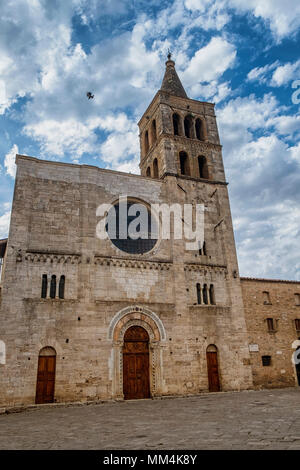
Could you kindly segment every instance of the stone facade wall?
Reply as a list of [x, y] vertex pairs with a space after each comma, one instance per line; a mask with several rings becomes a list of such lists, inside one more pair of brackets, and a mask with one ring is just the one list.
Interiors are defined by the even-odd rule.
[[[69, 401], [122, 398], [122, 348], [124, 332], [129, 325], [141, 325], [147, 329], [150, 339], [151, 396], [195, 394], [208, 389], [206, 348], [213, 343], [218, 349], [221, 389], [226, 390], [246, 389], [252, 386], [246, 327], [231, 220], [226, 184], [197, 182], [193, 178], [168, 176], [160, 181], [91, 167], [43, 161], [18, 155], [17, 162], [18, 166], [0, 307], [1, 323], [0, 338], [6, 342], [6, 365], [0, 365], [0, 403], [6, 405], [34, 403], [39, 350], [47, 346], [53, 347], [57, 353], [56, 368], [55, 401]], [[130, 255], [120, 251], [108, 240], [99, 240], [95, 235], [97, 222], [96, 211], [98, 204], [115, 202], [120, 194], [150, 203], [183, 203], [196, 201], [205, 203], [205, 236], [207, 243], [207, 256], [200, 256], [198, 250], [186, 252], [184, 240], [160, 240], [151, 252], [141, 255]], [[65, 299], [51, 298], [41, 299], [41, 283], [43, 274], [66, 277]], [[195, 305], [195, 282], [215, 284], [216, 305]]]
[[[295, 319], [300, 319], [300, 305], [297, 305], [295, 294], [300, 294], [300, 282], [277, 281], [258, 279], [252, 279], [242, 278], [241, 280], [245, 310], [247, 327], [249, 338], [249, 345], [259, 350], [258, 351], [250, 352], [253, 375], [253, 382], [255, 387], [260, 388], [272, 388], [298, 385], [295, 367], [292, 362], [293, 346], [293, 342], [300, 337], [300, 331], [296, 331]], [[263, 366], [262, 361], [262, 356], [271, 356], [271, 366]], [[267, 322], [267, 318], [272, 318], [274, 322], [275, 331], [269, 331]], [[268, 296], [264, 292], [269, 294], [269, 301], [267, 300]]]

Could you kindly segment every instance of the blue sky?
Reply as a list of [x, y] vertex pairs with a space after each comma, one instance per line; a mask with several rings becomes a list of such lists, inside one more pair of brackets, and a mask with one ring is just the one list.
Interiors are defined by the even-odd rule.
[[[300, 105], [292, 102], [293, 82], [300, 79], [300, 4], [299, 0], [148, 0], [63, 0], [0, 0], [0, 238], [7, 236], [15, 175], [14, 156], [19, 153], [46, 159], [97, 165], [103, 167], [138, 173], [139, 149], [137, 122], [161, 84], [167, 50], [172, 50], [178, 73], [190, 98], [215, 102], [232, 210], [241, 276], [300, 279], [299, 241], [300, 237]], [[90, 89], [95, 95], [94, 100], [87, 100], [86, 93]]]

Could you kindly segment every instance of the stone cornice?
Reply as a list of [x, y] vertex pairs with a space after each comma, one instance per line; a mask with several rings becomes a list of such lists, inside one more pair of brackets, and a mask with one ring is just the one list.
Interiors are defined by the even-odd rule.
[[[81, 264], [81, 254], [71, 254], [55, 253], [37, 252], [33, 251], [31, 252], [26, 252], [24, 256], [24, 260], [32, 262], [39, 262], [46, 263], [46, 262], [62, 264], [66, 263], [73, 264]], [[17, 253], [17, 262], [21, 262], [23, 258], [21, 253]]]
[[192, 272], [190, 271], [199, 272], [206, 272], [204, 271], [217, 272], [224, 273], [226, 276], [227, 272], [228, 274], [227, 267], [223, 265], [211, 264], [204, 264], [186, 263], [184, 267], [184, 271]]
[[169, 271], [173, 264], [169, 261], [151, 261], [138, 259], [120, 258], [115, 258], [100, 256], [95, 255], [94, 260], [94, 264], [104, 266], [123, 267], [130, 268], [134, 268], [156, 270], [162, 270]]

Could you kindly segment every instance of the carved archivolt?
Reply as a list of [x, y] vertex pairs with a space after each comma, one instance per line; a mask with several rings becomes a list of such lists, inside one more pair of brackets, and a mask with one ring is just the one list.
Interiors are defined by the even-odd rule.
[[154, 336], [157, 341], [166, 341], [166, 335], [165, 330], [163, 324], [158, 315], [153, 312], [149, 309], [145, 307], [139, 306], [130, 306], [132, 307], [127, 307], [118, 312], [112, 319], [109, 326], [108, 333], [108, 339], [116, 341], [121, 341], [124, 337], [120, 338], [120, 333], [124, 325], [125, 325], [131, 320], [141, 320], [144, 324], [148, 324], [153, 331]]

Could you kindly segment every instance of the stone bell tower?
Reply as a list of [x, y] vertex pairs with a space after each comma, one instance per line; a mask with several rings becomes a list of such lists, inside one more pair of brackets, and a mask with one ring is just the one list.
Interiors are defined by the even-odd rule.
[[225, 181], [220, 144], [213, 104], [189, 99], [175, 69], [175, 64], [169, 52], [164, 76], [161, 87], [155, 96], [139, 122], [141, 154], [140, 166], [142, 175], [155, 178], [162, 178], [166, 175], [181, 175], [203, 180]]
[[[160, 181], [165, 191], [164, 202], [184, 204], [204, 204], [204, 243], [195, 250], [187, 250], [183, 241], [173, 239], [172, 250], [174, 273], [174, 302], [177, 322], [173, 331], [172, 342], [185, 345], [189, 351], [194, 351], [196, 357], [203, 359], [203, 381], [209, 369], [209, 363], [205, 363], [206, 354], [208, 362], [211, 354], [218, 357], [220, 372], [220, 382], [217, 376], [211, 378], [217, 382], [212, 389], [238, 389], [251, 388], [252, 382], [247, 332], [228, 192], [215, 113], [215, 104], [189, 99], [175, 69], [175, 63], [169, 54], [161, 87], [156, 94], [139, 122], [141, 153], [140, 167], [142, 176]], [[197, 373], [192, 383], [197, 383], [198, 378]]]

